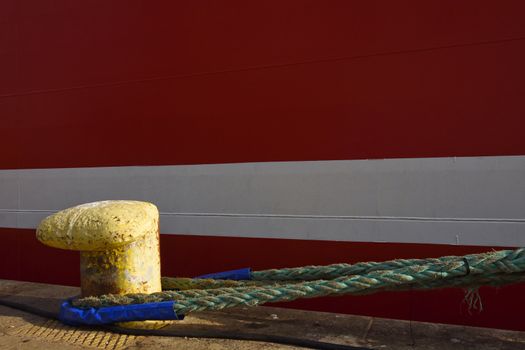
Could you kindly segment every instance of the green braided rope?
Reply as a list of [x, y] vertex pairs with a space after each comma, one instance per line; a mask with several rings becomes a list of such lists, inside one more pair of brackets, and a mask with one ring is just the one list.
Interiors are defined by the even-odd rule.
[[[366, 274], [372, 271], [397, 269], [410, 266], [434, 264], [441, 264], [451, 261], [455, 261], [459, 258], [456, 256], [446, 256], [441, 258], [419, 259], [400, 259], [381, 262], [362, 262], [355, 264], [336, 264], [320, 266], [308, 266], [289, 268], [264, 270], [252, 272], [252, 280], [246, 281], [182, 278], [166, 277], [162, 277], [162, 289], [173, 290], [200, 289], [204, 289], [250, 285], [260, 285], [259, 281], [265, 284], [271, 281], [282, 281], [288, 283], [292, 281], [310, 281], [322, 279], [333, 279], [341, 276]], [[474, 258], [480, 254], [465, 255], [466, 259]]]
[[[419, 259], [400, 259], [382, 262], [362, 262], [355, 264], [336, 264], [321, 266], [308, 266], [293, 268], [273, 269], [257, 271], [252, 271], [252, 280], [246, 281], [182, 278], [162, 277], [162, 290], [171, 290], [206, 289], [228, 287], [237, 287], [263, 285], [279, 282], [284, 283], [302, 282], [303, 281], [323, 279], [332, 279], [346, 275], [361, 274], [365, 274], [372, 271], [385, 270], [390, 270], [413, 266], [433, 264], [444, 264], [450, 262], [456, 261], [461, 257], [453, 256], [447, 256], [439, 258]], [[481, 254], [475, 254], [467, 255], [462, 259], [477, 259], [480, 255], [493, 254], [491, 253], [485, 253]], [[510, 251], [502, 251], [504, 253]]]
[[381, 270], [391, 270], [411, 266], [432, 263], [441, 263], [449, 259], [458, 258], [456, 257], [444, 257], [433, 259], [400, 259], [382, 262], [362, 262], [354, 264], [348, 264], [344, 263], [321, 266], [306, 266], [293, 268], [271, 269], [252, 272], [252, 280], [304, 280], [331, 279], [344, 275], [365, 274], [372, 271]]
[[181, 290], [204, 289], [210, 289], [230, 287], [250, 286], [254, 286], [259, 285], [267, 283], [263, 281], [252, 281], [250, 280], [246, 281], [226, 280], [204, 279], [180, 278], [166, 277], [162, 277], [161, 280], [162, 290]]
[[[78, 307], [98, 307], [116, 305], [125, 305], [175, 300], [179, 302], [180, 300], [214, 296], [221, 296], [234, 295], [238, 293], [249, 293], [255, 290], [249, 287], [240, 287], [236, 288], [222, 288], [203, 290], [167, 291], [149, 294], [143, 294], [139, 293], [135, 294], [119, 295], [110, 294], [97, 297], [88, 297], [73, 301], [73, 304]], [[525, 281], [525, 273], [512, 273], [510, 274], [494, 274], [482, 276], [467, 276], [463, 277], [432, 281], [426, 284], [407, 284], [395, 285], [382, 289], [382, 291], [395, 291], [425, 289], [447, 288], [454, 287], [472, 289], [484, 285], [498, 286], [522, 282]], [[366, 289], [365, 290], [353, 292], [352, 295], [361, 295], [373, 293], [376, 290]], [[292, 288], [293, 285], [284, 284], [272, 286], [280, 288]], [[215, 307], [211, 309], [219, 309], [223, 307]]]
[[[344, 275], [363, 274], [379, 270], [389, 270], [418, 265], [439, 264], [456, 261], [461, 257], [456, 256], [445, 256], [438, 258], [416, 259], [399, 259], [381, 262], [362, 262], [354, 264], [344, 264], [346, 263], [318, 266], [307, 266], [292, 268], [273, 269], [257, 271], [252, 271], [252, 280], [281, 280], [279, 281], [301, 280], [333, 279]], [[475, 259], [481, 255], [492, 253], [483, 253], [481, 254], [472, 254], [462, 257], [468, 259]]]
[[74, 305], [79, 307], [117, 305], [174, 300], [178, 302], [174, 306], [176, 312], [183, 314], [193, 311], [214, 310], [243, 305], [258, 305], [268, 302], [290, 301], [300, 298], [309, 298], [332, 295], [363, 294], [379, 291], [394, 290], [440, 288], [455, 286], [471, 288], [483, 284], [498, 285], [525, 281], [525, 250], [518, 250], [469, 255], [464, 257], [446, 257], [439, 259], [427, 259], [431, 263], [424, 264], [422, 259], [418, 264], [399, 268], [388, 270], [370, 270], [366, 273], [341, 276], [330, 280], [317, 280], [298, 283], [268, 283], [252, 286], [226, 287], [200, 290], [167, 291], [150, 294], [109, 295], [98, 297], [90, 297], [74, 301]]
[[[440, 264], [457, 260], [458, 256], [447, 256], [439, 258], [415, 259], [400, 259], [382, 262], [362, 262], [354, 264], [347, 264], [343, 263], [320, 266], [313, 265], [293, 268], [272, 269], [257, 271], [253, 271], [251, 275], [252, 279], [248, 281], [202, 279], [162, 277], [161, 281], [163, 290], [211, 289], [212, 288], [252, 286], [270, 283], [272, 281], [280, 281], [286, 283], [290, 283], [293, 281], [303, 281], [323, 279], [333, 279], [344, 275], [363, 274], [379, 270], [391, 270], [406, 267], [427, 264]], [[478, 254], [466, 255], [467, 259]]]
[[284, 281], [276, 280], [226, 280], [204, 279], [181, 278], [171, 277], [162, 277], [161, 280], [162, 290], [175, 290], [179, 291], [198, 290], [208, 290], [220, 288], [229, 288], [266, 285], [273, 285], [281, 283], [290, 284], [304, 282], [297, 280]]
[[[257, 305], [270, 302], [290, 301], [301, 298], [309, 298], [332, 295], [357, 294], [363, 294], [383, 290], [398, 290], [412, 288], [417, 289], [421, 287], [425, 288], [447, 287], [453, 285], [461, 285], [456, 277], [462, 277], [466, 272], [466, 267], [462, 266], [462, 268], [454, 267], [448, 271], [439, 270], [423, 269], [402, 273], [393, 271], [389, 272], [374, 272], [363, 276], [359, 275], [347, 276], [332, 280], [323, 280], [311, 281], [293, 285], [285, 285], [274, 287], [245, 288], [245, 290], [237, 290], [230, 293], [180, 300], [175, 305], [175, 310], [180, 313], [187, 313], [193, 311], [214, 310], [243, 305]], [[506, 283], [525, 279], [523, 273], [511, 277], [493, 274], [491, 281], [495, 284]], [[468, 288], [472, 286], [473, 277], [470, 277]], [[505, 264], [503, 264], [504, 271], [508, 271]], [[453, 277], [454, 281], [446, 280]], [[443, 283], [437, 283], [441, 278]], [[486, 283], [488, 275], [484, 277]], [[429, 281], [428, 285], [424, 284]]]

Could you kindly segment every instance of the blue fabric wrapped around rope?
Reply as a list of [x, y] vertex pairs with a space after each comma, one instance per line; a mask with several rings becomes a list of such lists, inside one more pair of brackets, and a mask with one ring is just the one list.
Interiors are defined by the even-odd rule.
[[71, 300], [66, 300], [61, 305], [59, 319], [65, 324], [73, 326], [85, 325], [89, 325], [93, 326], [110, 324], [120, 322], [154, 320], [180, 320], [184, 319], [184, 315], [177, 315], [174, 309], [175, 301], [169, 301], [150, 303], [113, 306], [94, 308], [81, 308], [75, 307], [71, 304]]
[[252, 280], [252, 273], [251, 268], [244, 268], [240, 269], [232, 270], [216, 273], [207, 274], [195, 277], [193, 278], [200, 279], [216, 279], [239, 280]]

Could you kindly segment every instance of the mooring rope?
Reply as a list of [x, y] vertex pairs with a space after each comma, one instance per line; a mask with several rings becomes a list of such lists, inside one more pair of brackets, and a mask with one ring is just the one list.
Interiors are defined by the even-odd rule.
[[163, 289], [178, 289], [149, 294], [107, 295], [73, 300], [73, 305], [79, 307], [96, 307], [167, 301], [176, 301], [174, 308], [177, 314], [186, 314], [193, 311], [215, 310], [244, 305], [253, 306], [271, 302], [291, 301], [298, 299], [351, 294], [358, 295], [384, 291], [415, 289], [431, 289], [451, 287], [467, 288], [471, 290], [482, 285], [501, 285], [525, 281], [525, 249], [517, 249], [462, 256], [452, 256], [428, 259], [401, 259], [383, 262], [369, 262], [354, 264], [338, 264], [323, 266], [308, 266], [296, 268], [276, 269], [252, 272], [251, 280], [241, 281], [202, 279], [163, 278]]

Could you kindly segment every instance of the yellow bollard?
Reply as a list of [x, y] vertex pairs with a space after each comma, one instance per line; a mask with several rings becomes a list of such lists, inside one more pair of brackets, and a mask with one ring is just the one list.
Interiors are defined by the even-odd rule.
[[[145, 202], [120, 200], [89, 203], [63, 210], [44, 219], [37, 229], [37, 239], [49, 246], [57, 248], [80, 251], [81, 290], [83, 296], [96, 296], [106, 294], [150, 293], [161, 291], [159, 240], [159, 214], [155, 205]], [[161, 328], [171, 321], [122, 322], [121, 326], [133, 328]]]

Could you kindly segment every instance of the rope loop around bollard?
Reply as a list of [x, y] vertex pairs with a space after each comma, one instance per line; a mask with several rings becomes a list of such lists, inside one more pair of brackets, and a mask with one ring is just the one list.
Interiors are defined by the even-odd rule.
[[[217, 310], [238, 306], [253, 306], [271, 302], [291, 301], [302, 298], [311, 298], [325, 296], [370, 294], [379, 291], [395, 291], [411, 289], [431, 289], [452, 287], [467, 288], [475, 288], [485, 284], [495, 286], [525, 281], [525, 249], [516, 249], [469, 255], [461, 257], [454, 256], [426, 259], [405, 259], [382, 262], [369, 262], [353, 264], [338, 264], [323, 266], [308, 266], [295, 268], [252, 271], [248, 268], [200, 276], [193, 279], [163, 277], [163, 291], [150, 294], [106, 295], [72, 300], [68, 306], [73, 313], [77, 310], [90, 310], [88, 313], [100, 310], [107, 312], [106, 307], [120, 307], [124, 315], [128, 306], [132, 309], [140, 305], [147, 305], [161, 309], [170, 308], [174, 315], [183, 315], [194, 311]], [[113, 322], [144, 320], [130, 311], [127, 315], [131, 317]], [[297, 276], [310, 276], [325, 277], [325, 279], [305, 280], [296, 280]], [[291, 278], [284, 281], [283, 276]], [[166, 285], [171, 289], [166, 291]]]

